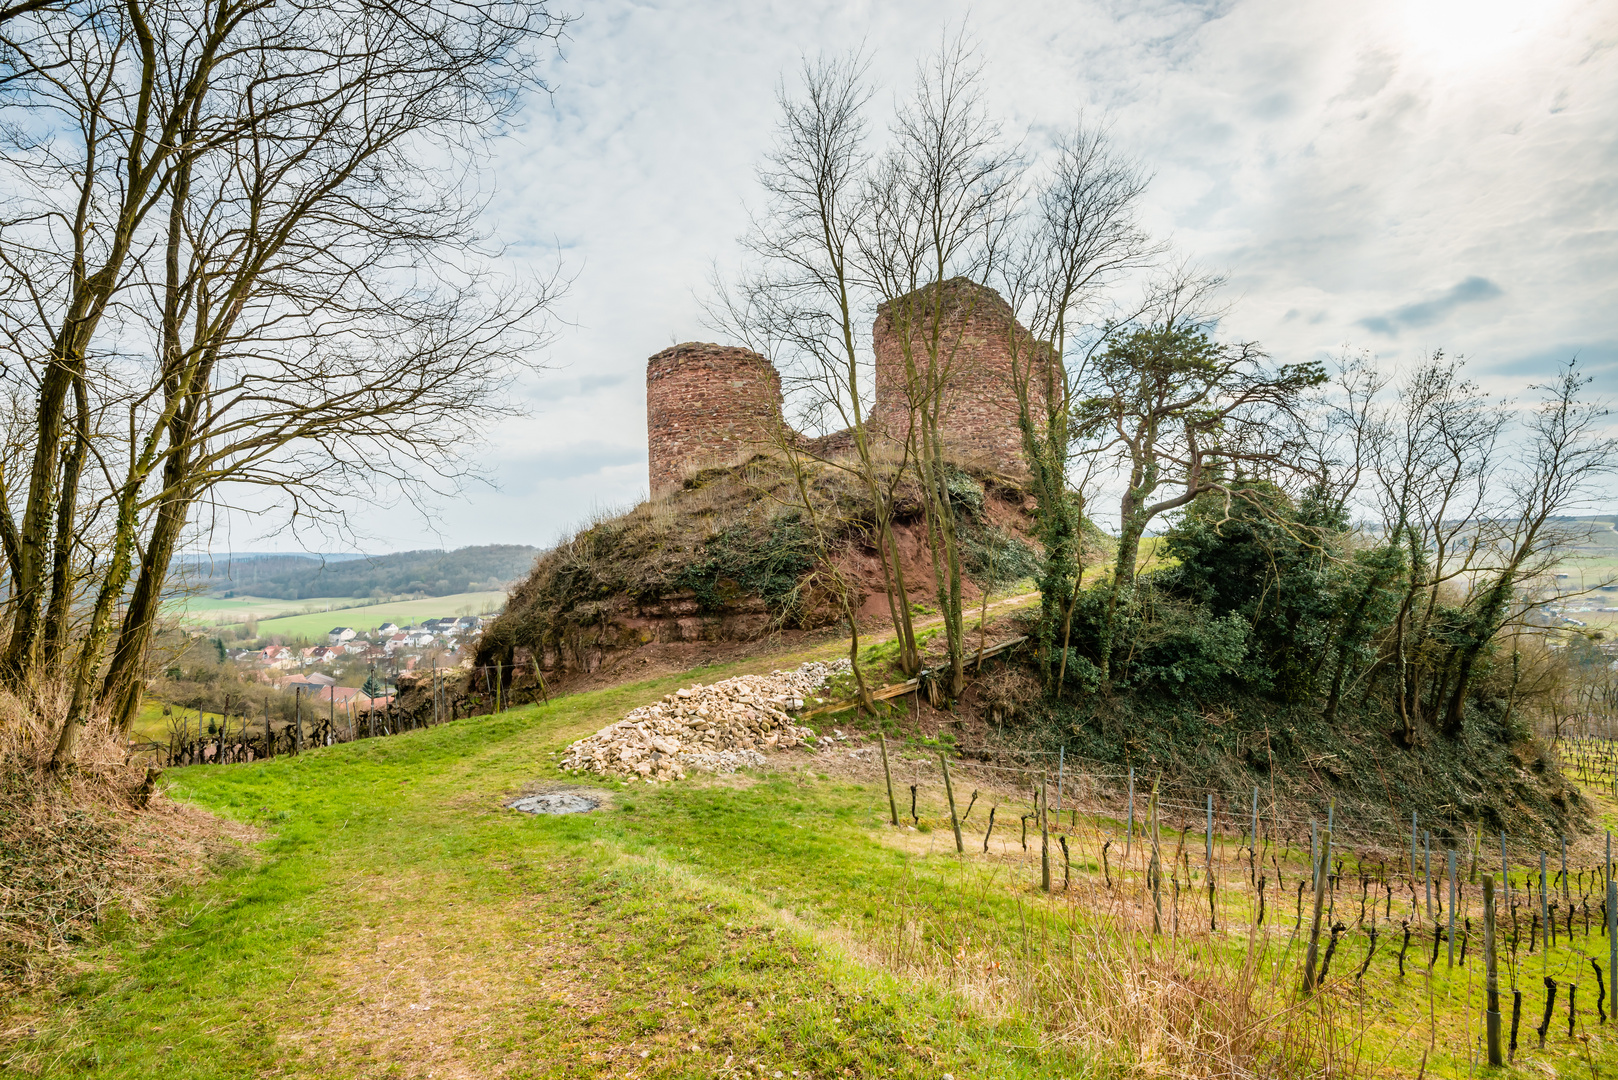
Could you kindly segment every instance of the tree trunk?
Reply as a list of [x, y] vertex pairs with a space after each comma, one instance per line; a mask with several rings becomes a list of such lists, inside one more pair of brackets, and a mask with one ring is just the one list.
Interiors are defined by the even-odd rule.
[[126, 733], [139, 709], [144, 687], [144, 666], [152, 628], [158, 616], [167, 574], [179, 536], [185, 525], [191, 503], [183, 481], [186, 465], [172, 457], [163, 474], [171, 492], [160, 504], [145, 550], [109, 667], [102, 684], [100, 701], [111, 708], [113, 720]]
[[52, 355], [41, 382], [34, 429], [36, 444], [32, 459], [28, 491], [18, 531], [18, 568], [11, 587], [12, 630], [3, 662], [7, 680], [17, 687], [33, 673], [37, 652], [44, 587], [44, 572], [49, 552], [49, 539], [57, 508], [58, 448], [61, 441], [65, 398], [74, 380], [82, 375], [83, 357], [60, 349]]
[[76, 548], [75, 528], [79, 486], [89, 446], [89, 406], [84, 380], [80, 377], [73, 380], [76, 412], [73, 444], [63, 456], [60, 496], [56, 522], [51, 588], [40, 645], [40, 667], [47, 672], [55, 669], [67, 644], [74, 586], [72, 563]]
[[86, 720], [93, 693], [93, 685], [110, 629], [114, 606], [122, 595], [130, 576], [137, 529], [138, 484], [129, 484], [119, 493], [118, 511], [110, 561], [95, 603], [74, 671], [71, 702], [52, 758], [51, 767], [54, 771], [70, 770], [75, 766], [78, 735]]
[[1116, 633], [1116, 621], [1121, 597], [1132, 594], [1140, 540], [1146, 523], [1133, 513], [1123, 518], [1114, 570], [1101, 630], [1100, 655], [1103, 691], [1111, 691], [1113, 674], [1111, 660]]

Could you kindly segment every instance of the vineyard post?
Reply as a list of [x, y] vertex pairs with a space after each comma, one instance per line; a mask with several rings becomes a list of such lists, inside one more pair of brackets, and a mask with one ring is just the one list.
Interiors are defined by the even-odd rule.
[[[1126, 860], [1131, 850], [1134, 819], [1134, 803], [1135, 771], [1132, 766], [1129, 770], [1126, 836]], [[1610, 860], [1610, 834], [1609, 836], [1609, 862]]]
[[1320, 857], [1319, 845], [1318, 826], [1317, 822], [1311, 819], [1310, 825], [1311, 829], [1311, 868], [1313, 873], [1318, 866]]
[[328, 737], [336, 741], [335, 712], [336, 686], [327, 687], [329, 698]]
[[1450, 967], [1455, 967], [1455, 848], [1451, 847], [1450, 852]]
[[1540, 854], [1540, 867], [1541, 917], [1541, 923], [1544, 933], [1544, 941], [1542, 951], [1542, 969], [1548, 972], [1549, 945], [1551, 938], [1551, 931], [1549, 919], [1547, 889], [1546, 854], [1543, 850]]
[[1335, 798], [1328, 800], [1328, 819], [1326, 833], [1324, 840], [1324, 848], [1325, 866], [1330, 867], [1332, 840], [1334, 834], [1334, 822]]
[[1564, 901], [1570, 903], [1570, 896], [1567, 869], [1566, 836], [1560, 837], [1561, 859], [1561, 870]]
[[1254, 786], [1253, 791], [1251, 817], [1251, 845], [1256, 855], [1259, 788]]
[[267, 758], [274, 758], [274, 747], [271, 727], [270, 704], [268, 696], [265, 697], [265, 718], [266, 754]]
[[1417, 846], [1418, 829], [1416, 812], [1412, 812], [1410, 850], [1410, 877], [1412, 881], [1416, 874]]
[[1430, 869], [1430, 831], [1423, 830], [1423, 868], [1426, 914], [1428, 918], [1432, 918], [1432, 887]]
[[1609, 1002], [1609, 1014], [1618, 1019], [1618, 883], [1609, 878], [1607, 885], [1607, 925], [1609, 944], [1608, 985], [1610, 997]]
[[294, 753], [302, 753], [304, 737], [301, 715], [301, 685], [295, 687], [295, 719], [294, 742]]
[[1048, 816], [1049, 798], [1047, 788], [1049, 775], [1042, 775], [1042, 780], [1039, 801], [1039, 810], [1041, 837], [1042, 887], [1046, 893], [1051, 892], [1051, 879], [1050, 870]]
[[1213, 796], [1210, 792], [1207, 796], [1206, 822], [1205, 831], [1206, 859], [1210, 880], [1213, 872], [1212, 867], [1213, 846], [1212, 841], [1213, 819]]
[[[1322, 843], [1320, 857], [1314, 868], [1314, 895], [1311, 931], [1306, 954], [1302, 988], [1305, 994], [1311, 993], [1315, 988], [1315, 974], [1327, 876], [1326, 845]], [[1328, 829], [1327, 835], [1328, 843], [1330, 834]]]
[[1065, 752], [1065, 745], [1059, 747], [1059, 757], [1058, 782], [1056, 790], [1056, 811], [1059, 822], [1062, 805], [1062, 792], [1064, 776]]
[[964, 849], [949, 771], [945, 754], [941, 750], [940, 758], [947, 799], [950, 811], [951, 822], [958, 854], [964, 854]]
[[890, 819], [893, 826], [897, 827], [899, 823], [897, 814], [896, 801], [894, 797], [888, 756], [886, 748], [885, 735], [879, 734], [879, 742], [888, 798], [890, 806]]
[[[1161, 934], [1161, 882], [1160, 837], [1157, 808], [1158, 781], [1154, 780], [1148, 807], [1151, 851], [1148, 874], [1153, 900], [1154, 934]], [[1133, 786], [1133, 770], [1131, 770], [1131, 786]]]
[[1495, 927], [1496, 919], [1496, 907], [1493, 875], [1485, 875], [1483, 884], [1484, 906], [1484, 942], [1487, 1004], [1486, 1009], [1487, 1053], [1489, 1064], [1497, 1067], [1503, 1064], [1501, 1041], [1501, 1017], [1499, 1011], [1499, 998]]
[[435, 654], [432, 660], [432, 690], [433, 722], [435, 726], [440, 723], [439, 708], [439, 694], [438, 679]]

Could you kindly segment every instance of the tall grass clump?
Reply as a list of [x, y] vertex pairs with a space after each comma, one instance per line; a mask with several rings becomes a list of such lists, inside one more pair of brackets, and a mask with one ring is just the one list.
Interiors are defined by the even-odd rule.
[[164, 799], [156, 771], [132, 761], [126, 743], [105, 711], [92, 715], [80, 734], [77, 767], [69, 772], [51, 772], [50, 762], [70, 694], [55, 682], [31, 685], [25, 697], [0, 690], [0, 990], [22, 988], [50, 975], [53, 958], [69, 947], [89, 941], [109, 918], [140, 919], [151, 915], [163, 894], [199, 876], [210, 864], [235, 858], [240, 845], [226, 838], [223, 822], [203, 812]]

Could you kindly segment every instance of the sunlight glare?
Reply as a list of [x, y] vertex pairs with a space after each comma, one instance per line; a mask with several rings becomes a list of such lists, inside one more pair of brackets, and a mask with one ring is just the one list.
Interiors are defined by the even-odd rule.
[[1535, 33], [1546, 25], [1561, 5], [1550, 0], [1404, 0], [1396, 6], [1402, 15], [1403, 35], [1413, 56], [1440, 68], [1455, 69], [1486, 63], [1528, 42]]

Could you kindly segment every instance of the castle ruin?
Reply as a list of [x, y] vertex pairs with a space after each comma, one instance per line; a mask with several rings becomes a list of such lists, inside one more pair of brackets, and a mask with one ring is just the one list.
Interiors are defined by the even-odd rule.
[[[942, 388], [940, 427], [949, 450], [959, 458], [1015, 475], [1026, 474], [1012, 365], [1012, 342], [1016, 340], [1021, 363], [1049, 361], [1050, 351], [1017, 323], [1009, 305], [994, 289], [957, 277], [937, 288], [925, 288], [881, 305], [871, 333], [875, 362], [875, 397], [870, 418], [871, 431], [881, 438], [904, 440], [917, 404], [935, 379]], [[647, 366], [647, 409], [650, 493], [653, 499], [680, 488], [686, 479], [704, 468], [731, 466], [778, 445], [781, 437], [800, 438], [783, 424], [781, 376], [766, 358], [745, 348], [686, 342], [652, 355]], [[811, 440], [820, 452], [853, 445], [846, 431]], [[1043, 411], [1045, 378], [1038, 372], [1028, 387], [1035, 416]], [[935, 330], [933, 314], [937, 313], [937, 349], [925, 347]]]

